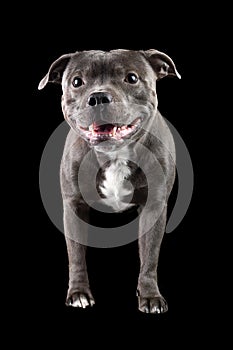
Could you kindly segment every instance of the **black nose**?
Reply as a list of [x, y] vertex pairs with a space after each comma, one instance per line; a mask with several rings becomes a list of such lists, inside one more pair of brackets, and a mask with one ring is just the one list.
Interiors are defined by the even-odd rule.
[[93, 106], [100, 105], [98, 104], [110, 103], [112, 101], [112, 97], [109, 93], [103, 92], [97, 92], [99, 93], [94, 93], [90, 95], [88, 101], [88, 105]]

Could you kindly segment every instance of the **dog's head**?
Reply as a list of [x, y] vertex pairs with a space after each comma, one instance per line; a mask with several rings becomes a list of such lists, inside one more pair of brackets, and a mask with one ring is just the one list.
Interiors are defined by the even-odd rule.
[[84, 51], [63, 55], [52, 64], [48, 72], [39, 85], [40, 90], [49, 82], [60, 83], [63, 89], [62, 108], [65, 119], [74, 130], [92, 146], [98, 146], [99, 150], [104, 141], [108, 143], [112, 150], [139, 138], [143, 134], [145, 125], [149, 125], [152, 121], [157, 109], [156, 81], [168, 75], [180, 77], [171, 58], [162, 52], [153, 49], [148, 51], [114, 50], [109, 52], [97, 51]]

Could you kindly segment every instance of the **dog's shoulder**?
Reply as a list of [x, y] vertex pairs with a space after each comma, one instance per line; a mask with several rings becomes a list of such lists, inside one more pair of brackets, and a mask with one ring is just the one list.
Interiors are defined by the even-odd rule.
[[162, 157], [163, 158], [168, 156], [169, 155], [175, 162], [175, 144], [173, 136], [171, 131], [165, 119], [159, 111], [157, 111], [156, 115], [150, 129], [150, 132], [148, 133], [144, 142], [145, 147], [146, 147], [155, 154], [158, 158]]
[[77, 161], [83, 159], [86, 153], [87, 154], [90, 149], [90, 148], [83, 138], [80, 137], [74, 130], [70, 129], [66, 138], [65, 144], [63, 152], [63, 157], [67, 158], [71, 157], [73, 160]]

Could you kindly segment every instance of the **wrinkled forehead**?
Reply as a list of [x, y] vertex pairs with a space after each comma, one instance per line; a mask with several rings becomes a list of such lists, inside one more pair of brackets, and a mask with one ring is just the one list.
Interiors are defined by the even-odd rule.
[[137, 51], [125, 50], [114, 50], [109, 52], [97, 51], [86, 51], [75, 54], [71, 59], [69, 63], [67, 68], [70, 74], [74, 72], [80, 72], [90, 77], [95, 76], [102, 75], [107, 73], [112, 75], [121, 73], [127, 71], [132, 71], [144, 76], [152, 69], [143, 54]]

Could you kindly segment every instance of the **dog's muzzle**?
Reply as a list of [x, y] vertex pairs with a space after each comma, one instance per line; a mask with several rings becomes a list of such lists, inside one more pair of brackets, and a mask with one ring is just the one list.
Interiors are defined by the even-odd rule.
[[128, 142], [127, 139], [135, 138], [138, 133], [142, 130], [145, 123], [151, 115], [151, 112], [147, 105], [143, 105], [131, 103], [121, 103], [119, 102], [115, 103], [103, 102], [98, 104], [96, 99], [101, 97], [100, 95], [96, 96], [92, 95], [88, 106], [83, 109], [78, 109], [77, 112], [73, 113], [66, 118], [71, 127], [84, 139], [92, 146], [94, 146], [104, 141], [109, 141], [113, 144], [119, 145]]

